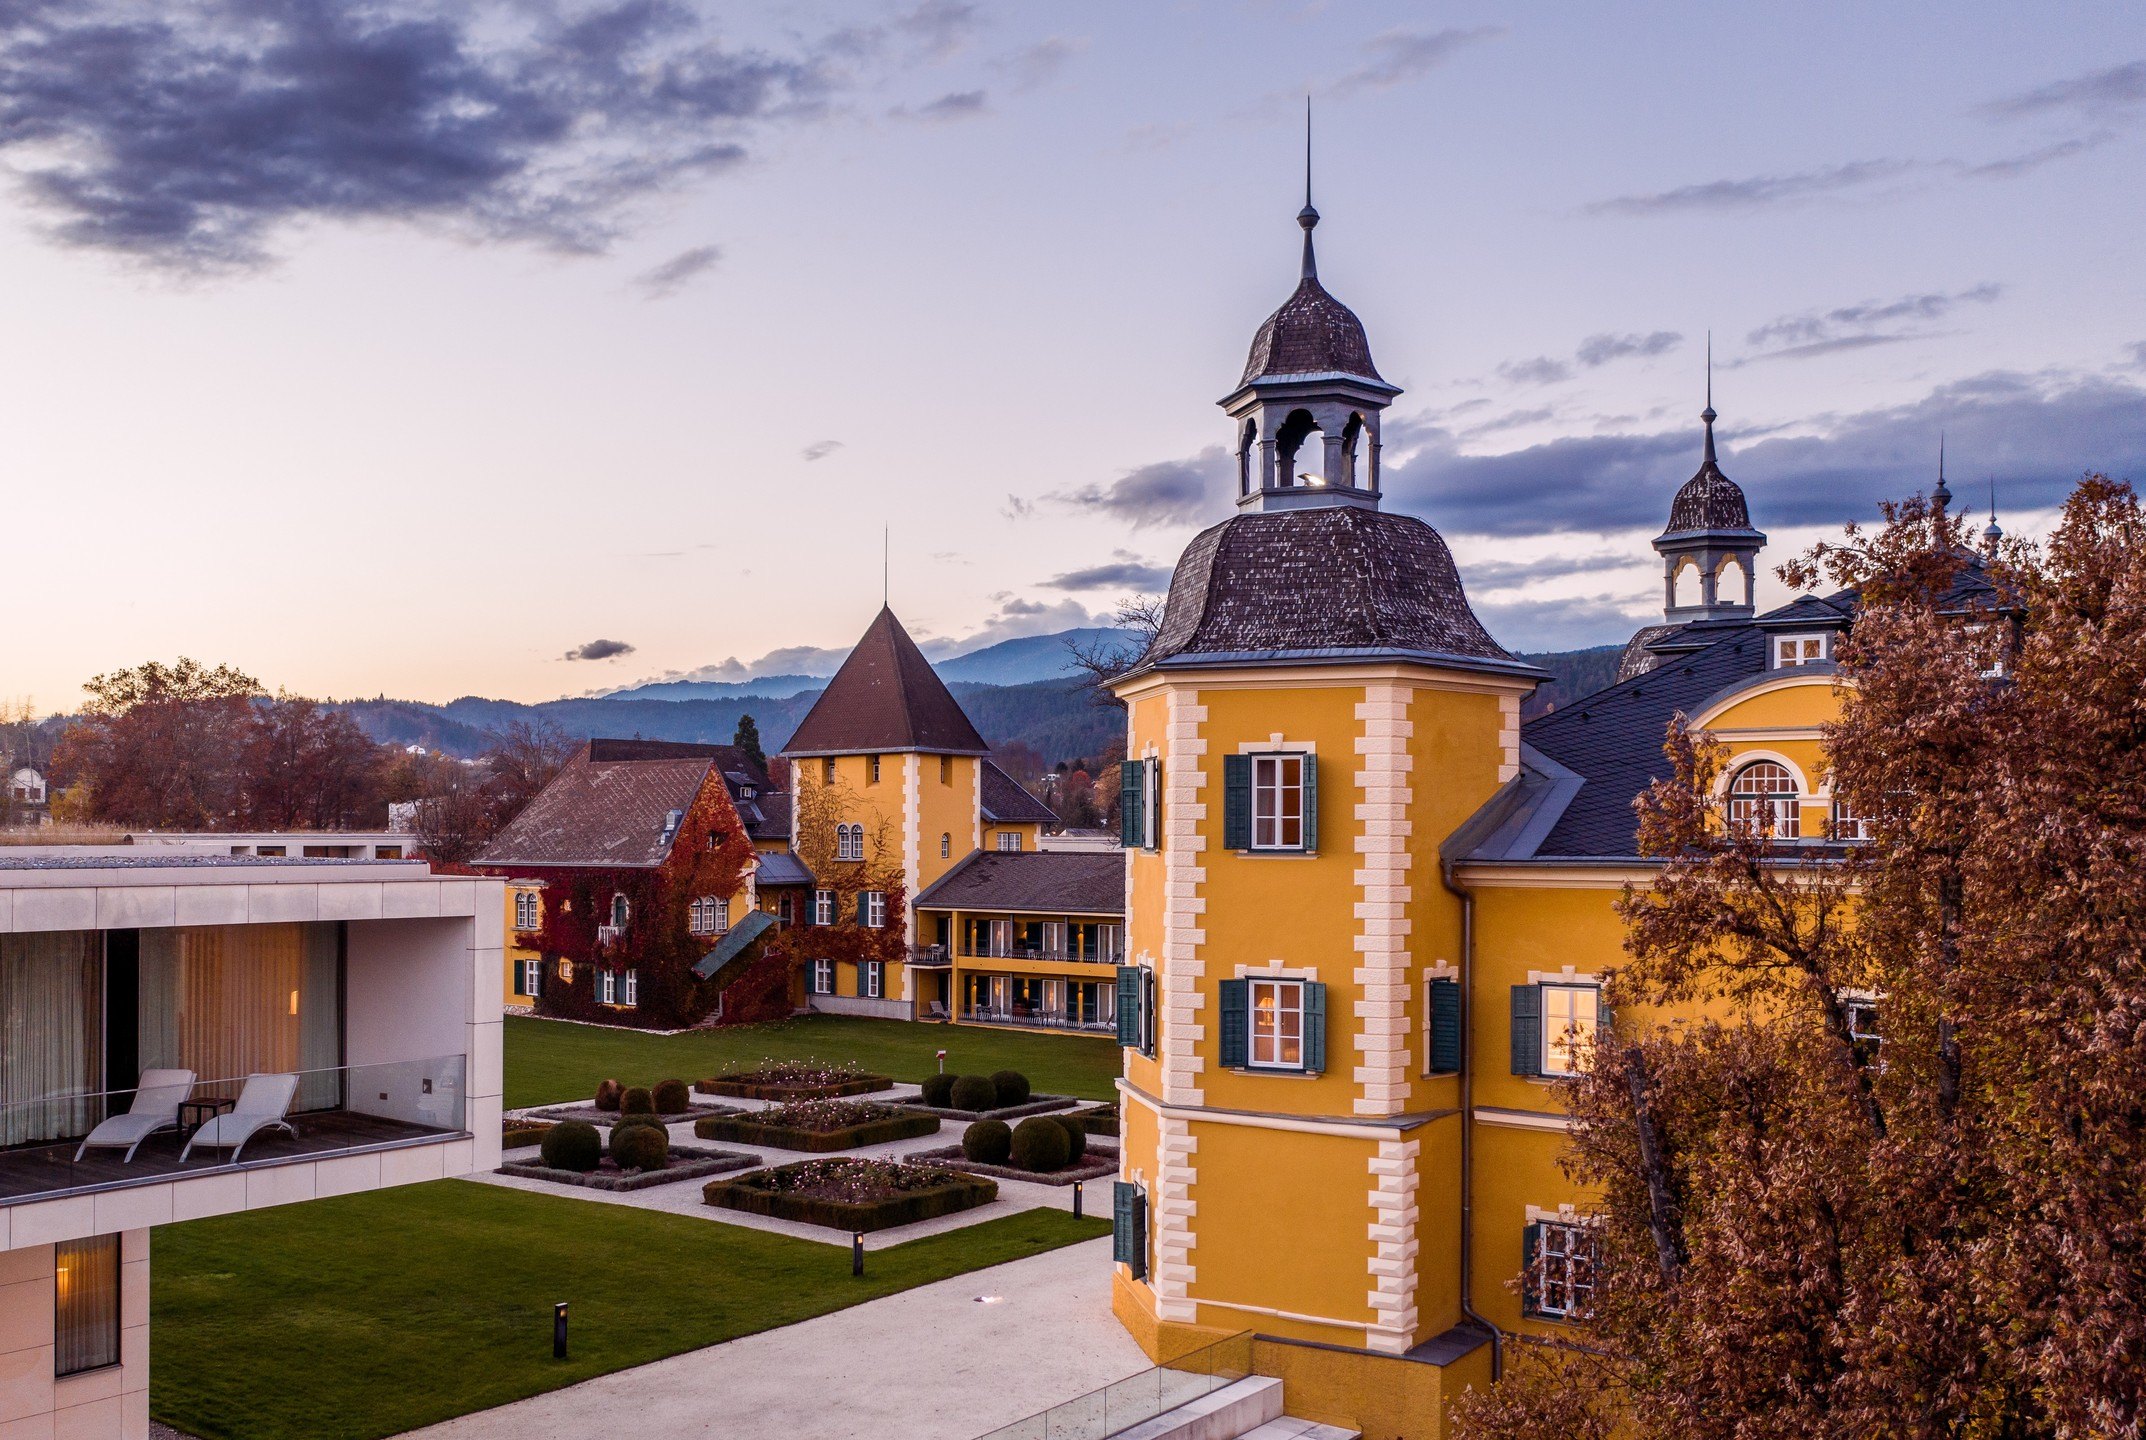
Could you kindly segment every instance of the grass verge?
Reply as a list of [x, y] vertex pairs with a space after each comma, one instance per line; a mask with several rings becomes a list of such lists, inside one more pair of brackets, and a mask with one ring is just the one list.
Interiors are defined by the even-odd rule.
[[[158, 1227], [152, 1269], [152, 1411], [159, 1420], [207, 1440], [369, 1440], [460, 1415], [1107, 1233], [1109, 1223], [1048, 1209], [1025, 1211], [870, 1253], [865, 1278], [851, 1277], [849, 1249], [659, 1212], [456, 1181], [445, 1181]], [[571, 1305], [570, 1359], [551, 1359], [551, 1306], [562, 1299]]]
[[1037, 1090], [1095, 1100], [1113, 1100], [1122, 1057], [1113, 1038], [1024, 1032], [845, 1016], [815, 1015], [763, 1025], [703, 1030], [668, 1036], [524, 1017], [505, 1020], [505, 1105], [511, 1109], [590, 1098], [601, 1079], [614, 1078], [633, 1086], [671, 1077], [692, 1081], [753, 1066], [762, 1059], [813, 1059], [850, 1062], [870, 1071], [914, 1083], [937, 1070], [936, 1050], [948, 1050], [948, 1071], [987, 1075], [1002, 1068], [1022, 1071]]

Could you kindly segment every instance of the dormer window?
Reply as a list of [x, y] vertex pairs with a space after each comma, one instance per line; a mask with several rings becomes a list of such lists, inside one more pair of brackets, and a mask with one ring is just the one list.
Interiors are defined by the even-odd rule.
[[746, 784], [739, 787], [739, 798], [750, 801], [757, 797], [757, 786]]
[[1824, 662], [1830, 658], [1830, 635], [1826, 633], [1803, 635], [1783, 635], [1773, 638], [1774, 668], [1791, 668]]
[[1773, 761], [1755, 761], [1736, 772], [1728, 791], [1728, 820], [1732, 826], [1754, 832], [1769, 831], [1775, 839], [1794, 839], [1800, 836], [1800, 794], [1795, 776], [1784, 765]]

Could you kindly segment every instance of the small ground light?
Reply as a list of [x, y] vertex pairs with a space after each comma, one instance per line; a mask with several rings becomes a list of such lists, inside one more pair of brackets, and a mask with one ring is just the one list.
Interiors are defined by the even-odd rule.
[[1077, 1219], [1083, 1217], [1083, 1206], [1082, 1201], [1083, 1193], [1081, 1181], [1075, 1181], [1073, 1185], [1072, 1210], [1073, 1217]]
[[568, 1354], [568, 1302], [556, 1302], [554, 1307], [553, 1352], [555, 1359], [566, 1359]]
[[936, 1053], [938, 1071], [943, 1074], [945, 1070], [945, 1064], [948, 1052], [944, 1049], [940, 1049]]
[[1004, 1297], [995, 1295], [975, 1296], [975, 1303], [987, 1305], [995, 1305], [1003, 1302]]
[[853, 1233], [852, 1248], [852, 1276], [863, 1276], [865, 1272], [864, 1267], [864, 1252], [863, 1235], [861, 1231], [857, 1231]]

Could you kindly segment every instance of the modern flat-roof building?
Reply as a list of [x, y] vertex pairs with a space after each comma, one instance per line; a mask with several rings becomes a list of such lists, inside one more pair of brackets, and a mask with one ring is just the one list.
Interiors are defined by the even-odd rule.
[[419, 862], [109, 852], [0, 854], [0, 1434], [146, 1436], [148, 1428], [150, 1232], [163, 1224], [481, 1171], [499, 1162], [501, 881], [436, 875]]

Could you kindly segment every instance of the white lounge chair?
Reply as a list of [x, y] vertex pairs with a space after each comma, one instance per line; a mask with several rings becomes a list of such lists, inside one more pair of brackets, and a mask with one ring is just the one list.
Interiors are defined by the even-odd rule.
[[286, 1119], [300, 1079], [296, 1074], [249, 1074], [233, 1109], [208, 1121], [193, 1134], [181, 1155], [182, 1163], [196, 1145], [231, 1150], [231, 1162], [236, 1162], [242, 1146], [263, 1129], [280, 1129], [295, 1136], [296, 1130]]
[[196, 1078], [195, 1071], [185, 1069], [149, 1069], [142, 1073], [128, 1112], [112, 1116], [97, 1125], [82, 1142], [75, 1158], [79, 1162], [89, 1148], [124, 1148], [122, 1163], [130, 1163], [138, 1146], [152, 1134], [178, 1127], [177, 1108], [190, 1097]]

